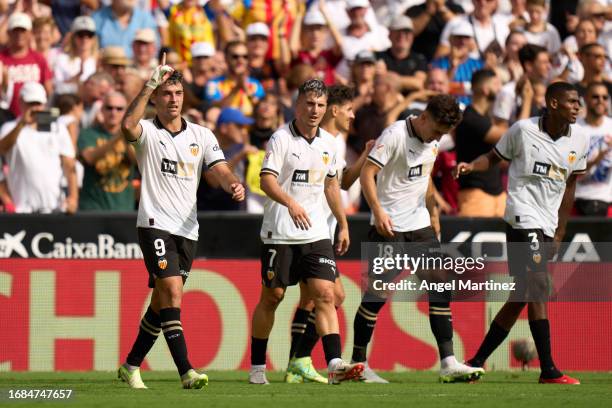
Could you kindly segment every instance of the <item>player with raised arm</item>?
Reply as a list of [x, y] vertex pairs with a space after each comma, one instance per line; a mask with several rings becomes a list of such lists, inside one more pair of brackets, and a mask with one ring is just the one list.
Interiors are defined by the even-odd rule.
[[261, 188], [267, 195], [261, 232], [263, 243], [261, 261], [262, 292], [253, 315], [251, 347], [251, 368], [248, 382], [255, 384], [269, 384], [265, 374], [267, 341], [274, 322], [275, 311], [282, 300], [287, 287], [303, 281], [308, 289], [307, 297], [314, 300], [316, 311], [316, 330], [321, 337], [328, 368], [328, 383], [335, 384], [347, 380], [360, 378], [364, 364], [348, 364], [341, 359], [341, 347], [338, 320], [334, 304], [334, 289], [336, 277], [336, 268], [334, 250], [330, 239], [324, 202], [326, 200], [339, 225], [336, 253], [340, 256], [347, 251], [349, 244], [348, 226], [342, 205], [336, 167], [336, 151], [334, 137], [319, 126], [327, 107], [328, 91], [323, 82], [317, 79], [311, 79], [300, 85], [296, 106], [296, 118], [276, 131], [269, 140], [261, 174]]
[[[189, 274], [196, 251], [198, 232], [196, 193], [203, 170], [209, 170], [219, 181], [224, 190], [239, 202], [245, 199], [244, 189], [225, 161], [223, 154], [213, 133], [208, 129], [187, 121], [181, 117], [184, 94], [181, 74], [162, 62], [128, 108], [122, 122], [122, 131], [126, 140], [134, 146], [138, 164], [142, 177], [142, 183], [137, 222], [139, 242], [149, 276], [149, 287], [153, 289], [149, 306], [141, 321], [137, 338], [125, 362], [118, 370], [118, 377], [134, 388], [147, 388], [141, 378], [139, 367], [162, 331], [181, 378], [183, 388], [196, 389], [208, 385], [208, 376], [195, 371], [188, 360], [186, 343], [181, 322], [181, 303], [184, 284]], [[155, 105], [156, 117], [152, 120], [143, 120], [146, 107], [149, 100]]]
[[[416, 256], [430, 252], [439, 251], [440, 243], [438, 239], [439, 231], [434, 230], [438, 225], [431, 172], [437, 156], [439, 140], [459, 123], [462, 117], [459, 105], [453, 97], [439, 94], [431, 99], [423, 113], [394, 123], [383, 131], [369, 154], [360, 176], [362, 191], [372, 211], [369, 242], [409, 243]], [[480, 368], [473, 368], [457, 361], [454, 355], [452, 319], [450, 306], [451, 292], [447, 290], [441, 293], [429, 291], [429, 323], [437, 343], [441, 363], [440, 378], [442, 382], [468, 381], [477, 379], [485, 372]], [[378, 292], [370, 288], [365, 293], [354, 319], [354, 344], [352, 361], [366, 364], [364, 375], [366, 382], [387, 383], [367, 366], [367, 346], [371, 339], [379, 312], [386, 302], [387, 294]]]
[[[313, 301], [307, 297], [307, 289], [304, 283], [300, 281], [300, 301], [292, 322], [290, 358], [285, 379], [287, 383], [318, 382], [327, 383], [327, 379], [319, 374], [315, 369], [312, 362], [311, 353], [319, 338], [315, 327], [316, 315]], [[351, 122], [354, 118], [353, 106], [354, 88], [342, 85], [334, 85], [328, 88], [328, 94], [327, 109], [322, 121], [320, 127], [335, 136], [336, 145], [340, 150], [345, 144], [342, 134], [348, 134]], [[339, 174], [341, 189], [348, 190], [358, 178], [362, 167], [366, 160], [368, 152], [375, 142], [373, 140], [367, 142], [364, 151], [355, 163], [347, 167], [340, 154], [336, 162], [336, 168]], [[334, 289], [335, 307], [340, 307], [344, 301], [345, 295], [338, 268], [336, 268], [336, 277]], [[329, 228], [330, 240], [334, 243], [337, 222], [330, 208], [325, 202], [326, 207], [327, 221]]]
[[[546, 296], [548, 292], [547, 259], [552, 256], [564, 235], [567, 222], [573, 203], [577, 175], [586, 172], [589, 141], [574, 124], [580, 109], [579, 94], [574, 86], [564, 82], [555, 82], [546, 89], [546, 111], [541, 117], [534, 117], [516, 122], [489, 153], [480, 156], [470, 163], [459, 163], [455, 171], [456, 176], [487, 170], [502, 160], [510, 161], [508, 194], [504, 219], [506, 223], [506, 237], [508, 244], [508, 260], [510, 273], [515, 279], [517, 289], [499, 311], [475, 356], [467, 362], [474, 367], [482, 367], [493, 351], [504, 341], [523, 309], [527, 304], [530, 330], [536, 345], [541, 367], [540, 383], [579, 384], [578, 380], [563, 374], [557, 369], [552, 359], [549, 321], [547, 317]], [[552, 253], [547, 255], [546, 244], [554, 242]]]

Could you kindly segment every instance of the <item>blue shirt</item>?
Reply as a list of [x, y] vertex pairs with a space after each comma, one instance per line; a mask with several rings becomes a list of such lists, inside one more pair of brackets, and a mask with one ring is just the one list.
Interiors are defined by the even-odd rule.
[[[236, 93], [228, 106], [241, 110], [245, 115], [249, 116], [253, 115], [254, 105], [251, 98], [261, 99], [265, 96], [265, 92], [261, 83], [256, 78], [248, 77], [247, 93], [242, 89]], [[207, 82], [205, 89], [204, 99], [213, 102], [221, 100], [231, 93], [236, 84], [233, 80], [225, 76], [220, 76]]]
[[156, 44], [159, 48], [159, 36], [156, 23], [150, 12], [135, 8], [134, 9], [127, 28], [121, 26], [113, 14], [111, 7], [104, 7], [93, 13], [92, 17], [96, 24], [96, 29], [101, 50], [108, 46], [119, 46], [123, 47], [128, 58], [133, 58], [132, 43], [137, 30], [148, 28], [152, 29], [156, 34]]
[[[469, 57], [455, 69], [454, 76], [450, 80], [452, 84], [450, 94], [456, 96], [457, 100], [467, 106], [467, 105], [471, 104], [471, 81], [473, 73], [474, 72], [483, 68], [484, 64], [482, 60]], [[433, 68], [439, 68], [448, 71], [450, 68], [450, 59], [447, 57], [443, 57], [434, 60], [431, 64]]]

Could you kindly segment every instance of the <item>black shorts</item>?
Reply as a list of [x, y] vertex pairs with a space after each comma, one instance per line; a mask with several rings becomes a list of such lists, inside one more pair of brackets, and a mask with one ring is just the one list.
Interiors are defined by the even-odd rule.
[[330, 239], [326, 239], [306, 244], [263, 244], [261, 255], [261, 270], [262, 284], [269, 288], [285, 287], [295, 285], [301, 281], [306, 282], [308, 278], [322, 279], [334, 282], [337, 276], [337, 270], [333, 248]]
[[507, 250], [509, 271], [511, 276], [525, 276], [528, 271], [535, 272], [547, 272], [548, 255], [551, 249], [553, 238], [545, 235], [541, 229], [515, 229], [506, 223], [506, 232]]
[[155, 288], [155, 279], [176, 276], [182, 276], [184, 284], [189, 274], [197, 248], [197, 242], [181, 236], [173, 235], [166, 231], [152, 228], [142, 228], [138, 227], [138, 234], [139, 244], [143, 253], [144, 260], [149, 276], [148, 287]]

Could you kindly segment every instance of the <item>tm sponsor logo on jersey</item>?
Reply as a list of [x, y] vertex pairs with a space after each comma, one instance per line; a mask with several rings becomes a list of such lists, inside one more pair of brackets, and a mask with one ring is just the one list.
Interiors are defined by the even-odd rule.
[[321, 184], [324, 180], [325, 174], [323, 171], [317, 170], [300, 170], [296, 169], [293, 174], [292, 179], [293, 184], [298, 183], [303, 186], [313, 186]]
[[417, 165], [419, 166], [410, 167], [409, 170], [409, 175], [408, 173], [409, 178], [422, 176], [423, 172], [423, 166], [421, 165]]
[[532, 172], [534, 174], [550, 178], [556, 181], [565, 181], [567, 177], [567, 169], [559, 167], [555, 165], [536, 161], [533, 168]]
[[108, 234], [98, 234], [96, 242], [75, 242], [72, 237], [67, 237], [62, 241], [56, 241], [54, 235], [48, 232], [40, 232], [34, 235], [29, 243], [30, 251], [23, 242], [26, 237], [26, 231], [23, 230], [15, 234], [5, 233], [2, 239], [0, 239], [0, 258], [6, 258], [10, 257], [14, 254], [24, 258], [34, 257], [39, 258], [72, 259], [135, 259], [144, 257], [137, 243], [123, 243], [115, 242], [114, 237]]
[[195, 165], [192, 163], [188, 163], [162, 158], [161, 165], [161, 171], [163, 175], [179, 178], [188, 179], [194, 176], [195, 172]]

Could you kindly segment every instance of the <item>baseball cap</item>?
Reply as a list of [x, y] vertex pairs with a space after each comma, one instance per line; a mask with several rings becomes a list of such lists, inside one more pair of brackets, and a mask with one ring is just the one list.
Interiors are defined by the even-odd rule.
[[224, 108], [219, 115], [217, 121], [217, 125], [225, 124], [230, 123], [234, 123], [240, 125], [250, 125], [254, 123], [253, 119], [248, 117], [241, 111], [235, 108]]
[[315, 9], [311, 9], [304, 17], [303, 24], [305, 26], [327, 26], [327, 23], [322, 13], [319, 11]]
[[192, 58], [203, 57], [213, 57], [216, 52], [215, 48], [208, 42], [196, 42], [192, 44], [190, 49]]
[[123, 48], [119, 46], [109, 46], [104, 48], [102, 52], [102, 64], [114, 65], [125, 66], [131, 65], [131, 60], [127, 57], [125, 52]]
[[95, 22], [91, 17], [87, 16], [77, 16], [74, 20], [71, 26], [71, 32], [76, 32], [85, 31], [95, 33], [96, 31], [96, 26]]
[[255, 23], [249, 24], [246, 29], [246, 33], [247, 37], [252, 36], [263, 36], [268, 37], [270, 36], [270, 32], [269, 28], [265, 23], [261, 22], [257, 22]]
[[152, 29], [148, 28], [143, 28], [145, 29], [140, 29], [136, 31], [133, 41], [137, 41], [145, 43], [155, 43], [156, 39], [156, 37], [155, 33]]
[[8, 21], [8, 31], [10, 31], [17, 28], [21, 28], [30, 31], [32, 30], [32, 22], [30, 18], [27, 14], [19, 12], [14, 12], [10, 17]]
[[450, 35], [453, 36], [474, 37], [474, 31], [472, 25], [465, 21], [460, 21], [451, 29]]
[[408, 30], [413, 31], [414, 29], [412, 20], [408, 17], [404, 15], [395, 15], [391, 21], [389, 26], [389, 30]]
[[358, 52], [353, 60], [353, 62], [357, 64], [362, 63], [374, 63], [376, 62], [376, 58], [373, 52], [369, 50], [363, 50], [359, 52]]
[[347, 9], [351, 9], [360, 7], [367, 8], [371, 5], [370, 4], [369, 0], [346, 0], [346, 7]]
[[27, 103], [36, 103], [47, 104], [47, 95], [44, 86], [37, 82], [26, 82], [22, 87], [19, 94], [22, 100]]

